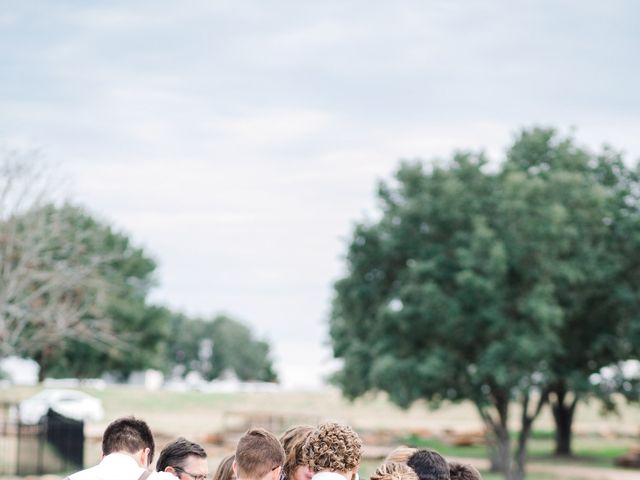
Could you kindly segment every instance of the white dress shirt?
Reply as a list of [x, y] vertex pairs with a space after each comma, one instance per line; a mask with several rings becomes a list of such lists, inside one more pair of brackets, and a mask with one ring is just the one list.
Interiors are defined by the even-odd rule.
[[[104, 457], [98, 465], [78, 472], [70, 476], [70, 480], [138, 480], [145, 470], [133, 458], [128, 455], [120, 453], [113, 453]], [[166, 472], [153, 472], [146, 480], [176, 480], [175, 476]]]
[[[322, 471], [314, 474], [311, 480], [346, 480], [345, 476], [342, 475], [336, 472], [328, 471]], [[359, 476], [357, 472], [355, 475], [355, 480], [359, 480]]]

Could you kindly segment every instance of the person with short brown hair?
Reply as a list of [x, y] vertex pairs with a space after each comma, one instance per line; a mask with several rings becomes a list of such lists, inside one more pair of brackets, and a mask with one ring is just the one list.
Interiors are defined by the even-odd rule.
[[471, 465], [457, 462], [449, 462], [449, 466], [450, 476], [451, 480], [482, 480], [481, 475], [477, 469]]
[[278, 480], [280, 476], [284, 464], [285, 456], [284, 450], [278, 440], [273, 434], [262, 428], [254, 428], [246, 432], [239, 441], [236, 449], [233, 467], [237, 480]]
[[149, 467], [153, 459], [155, 444], [151, 431], [145, 421], [132, 417], [124, 417], [115, 420], [108, 425], [103, 435], [102, 444], [102, 461], [97, 465], [73, 474], [65, 480], [102, 480], [107, 479], [130, 480], [175, 480], [175, 476], [165, 472], [150, 472]]
[[283, 469], [283, 480], [311, 480], [313, 473], [308, 465], [304, 464], [302, 460], [302, 449], [307, 438], [315, 429], [314, 427], [305, 425], [292, 427], [288, 430], [279, 438], [285, 452], [285, 461]]
[[362, 455], [362, 441], [355, 431], [350, 426], [330, 422], [321, 425], [311, 433], [305, 442], [302, 453], [302, 460], [314, 473], [313, 480], [354, 480], [358, 478], [357, 472], [359, 467]]
[[369, 480], [418, 480], [418, 476], [406, 463], [396, 462], [385, 462], [379, 466]]

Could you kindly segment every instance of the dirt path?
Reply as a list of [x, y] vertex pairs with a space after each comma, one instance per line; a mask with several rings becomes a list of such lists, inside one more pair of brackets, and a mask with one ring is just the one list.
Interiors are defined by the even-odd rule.
[[[593, 480], [640, 480], [640, 471], [634, 470], [611, 468], [590, 467], [567, 465], [558, 465], [539, 463], [529, 463], [527, 467], [527, 471], [532, 472], [553, 474], [565, 479], [577, 478]], [[481, 470], [485, 470], [489, 468], [489, 461], [485, 459], [447, 457], [448, 459], [470, 464]]]

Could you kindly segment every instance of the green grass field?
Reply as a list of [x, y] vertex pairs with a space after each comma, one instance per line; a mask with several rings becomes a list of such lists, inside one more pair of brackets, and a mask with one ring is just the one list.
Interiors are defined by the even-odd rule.
[[[554, 444], [552, 437], [534, 437], [529, 442], [529, 461], [568, 465], [576, 464], [610, 468], [614, 465], [613, 460], [624, 453], [632, 446], [639, 443], [632, 438], [610, 439], [603, 442], [602, 438], [581, 435], [574, 438], [574, 457], [559, 459], [553, 455]], [[405, 444], [431, 448], [446, 456], [468, 458], [487, 458], [487, 449], [485, 445], [476, 445], [465, 447], [457, 447], [435, 439], [425, 439], [413, 437], [407, 437]]]

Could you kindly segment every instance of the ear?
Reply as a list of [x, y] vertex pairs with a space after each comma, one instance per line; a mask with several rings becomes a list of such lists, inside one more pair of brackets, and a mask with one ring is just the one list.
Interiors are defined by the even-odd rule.
[[174, 476], [178, 476], [176, 470], [171, 466], [167, 466], [166, 468], [165, 466], [164, 472], [170, 473], [176, 475]]
[[279, 480], [283, 469], [282, 465], [274, 470], [271, 471], [271, 480]]
[[236, 461], [234, 460], [232, 464], [232, 469], [234, 474], [237, 479], [238, 477], [238, 469]]
[[145, 468], [149, 467], [150, 462], [149, 460], [150, 448], [146, 448], [142, 449], [140, 455], [139, 459], [140, 461], [140, 465]]

